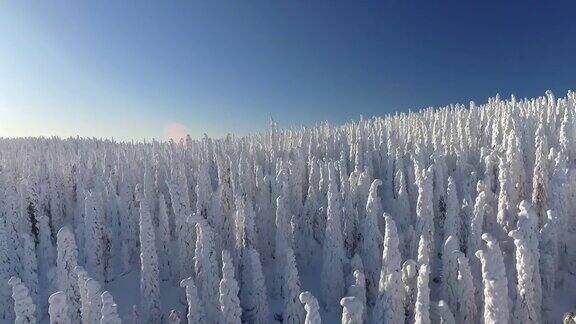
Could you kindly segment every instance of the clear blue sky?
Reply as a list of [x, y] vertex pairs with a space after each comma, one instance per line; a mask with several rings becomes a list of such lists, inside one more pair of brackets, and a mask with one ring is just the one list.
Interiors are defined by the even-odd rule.
[[497, 92], [525, 97], [541, 95], [548, 88], [560, 95], [576, 87], [576, 1], [564, 1], [220, 1], [7, 1], [0, 1], [0, 136], [75, 135], [124, 139], [163, 138], [167, 125], [177, 123], [185, 126], [194, 138], [206, 133], [217, 137], [228, 132], [240, 134], [265, 128], [270, 115], [283, 125], [308, 124], [324, 120], [338, 123], [364, 116], [382, 115], [392, 112], [473, 100], [480, 102]]

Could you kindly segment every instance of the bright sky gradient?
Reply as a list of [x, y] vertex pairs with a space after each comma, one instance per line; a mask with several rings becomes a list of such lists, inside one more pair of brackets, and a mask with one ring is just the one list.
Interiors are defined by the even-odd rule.
[[505, 96], [513, 93], [520, 97], [538, 96], [550, 88], [559, 95], [576, 87], [576, 1], [255, 1], [19, 1], [0, 1], [0, 136], [65, 136], [112, 137], [123, 140], [153, 138], [163, 139], [169, 134], [180, 134], [188, 130], [193, 137], [222, 135], [228, 132], [239, 134], [265, 129], [271, 116], [282, 125], [310, 124], [324, 120], [340, 123], [357, 118], [459, 102], [482, 101], [498, 92]]

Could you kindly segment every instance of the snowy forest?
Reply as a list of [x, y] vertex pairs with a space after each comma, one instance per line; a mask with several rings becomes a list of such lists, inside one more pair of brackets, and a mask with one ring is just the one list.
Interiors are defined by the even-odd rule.
[[576, 323], [576, 241], [576, 91], [558, 99], [550, 90], [543, 96], [529, 99], [491, 97], [485, 104], [453, 105], [354, 121], [339, 126], [326, 123], [305, 127], [281, 128], [273, 121], [266, 131], [250, 135], [168, 141], [119, 142], [110, 139], [80, 138], [0, 138], [0, 323], [104, 324], [193, 323], [336, 323], [349, 324], [372, 323]]

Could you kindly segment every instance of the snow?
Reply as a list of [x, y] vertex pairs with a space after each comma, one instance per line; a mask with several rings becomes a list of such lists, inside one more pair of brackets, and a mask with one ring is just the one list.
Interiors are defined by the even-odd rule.
[[56, 321], [95, 322], [102, 316], [111, 323], [118, 323], [115, 311], [124, 323], [187, 322], [187, 309], [202, 309], [201, 322], [292, 323], [358, 323], [387, 318], [422, 323], [470, 321], [526, 323], [559, 323], [566, 312], [576, 312], [576, 92], [558, 98], [549, 92], [541, 97], [521, 100], [493, 97], [484, 104], [456, 105], [349, 122], [340, 126], [325, 124], [281, 130], [273, 121], [267, 131], [243, 137], [185, 139], [180, 142], [119, 142], [97, 139], [21, 138], [0, 140], [0, 322]]

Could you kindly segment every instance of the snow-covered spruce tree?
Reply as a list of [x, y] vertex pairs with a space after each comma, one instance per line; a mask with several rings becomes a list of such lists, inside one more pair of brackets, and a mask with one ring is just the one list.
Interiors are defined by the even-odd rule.
[[535, 211], [539, 218], [539, 226], [542, 227], [545, 222], [547, 217], [546, 212], [548, 209], [547, 193], [549, 188], [549, 179], [548, 142], [543, 123], [540, 121], [536, 134], [535, 144], [536, 146], [535, 162], [532, 179], [532, 204]]
[[484, 323], [490, 324], [501, 323], [508, 323], [510, 315], [508, 292], [508, 286], [502, 253], [497, 241], [489, 234], [485, 233], [481, 237], [486, 243], [486, 248], [476, 252], [476, 256], [481, 260], [482, 266], [484, 305], [483, 311]]
[[[482, 248], [482, 241], [483, 227], [486, 210], [487, 209], [485, 187], [481, 179], [477, 184], [478, 190], [478, 195], [476, 198], [473, 211], [468, 238], [467, 246], [466, 246], [468, 255], [476, 254], [475, 253]], [[481, 276], [480, 264], [477, 259], [471, 262], [472, 273], [476, 281], [480, 282]]]
[[418, 274], [416, 261], [409, 259], [403, 263], [402, 270], [402, 280], [405, 292], [404, 305], [404, 311], [407, 322], [413, 322], [414, 318], [414, 306], [416, 301], [417, 289], [417, 274]]
[[187, 306], [187, 318], [188, 324], [199, 323], [203, 323], [205, 320], [204, 307], [200, 298], [199, 299], [197, 288], [192, 277], [184, 279], [180, 282], [180, 286], [184, 288], [186, 292]]
[[75, 269], [77, 265], [78, 254], [74, 236], [68, 227], [64, 226], [58, 231], [57, 238], [57, 275], [58, 289], [66, 294], [68, 305], [69, 318], [74, 323], [78, 323], [80, 320], [80, 296]]
[[415, 304], [414, 309], [414, 324], [430, 324], [430, 299], [429, 276], [428, 264], [421, 264], [418, 272], [417, 283], [417, 292]]
[[97, 280], [103, 282], [104, 278], [104, 214], [101, 207], [98, 195], [100, 193], [92, 192], [86, 192], [85, 195], [85, 240], [85, 244], [86, 266]]
[[239, 288], [238, 284], [234, 277], [234, 268], [230, 254], [228, 251], [224, 250], [222, 253], [222, 279], [219, 286], [219, 297], [220, 307], [222, 314], [221, 322], [226, 324], [241, 323], [241, 316], [242, 312], [240, 306], [240, 301], [238, 296]]
[[437, 307], [438, 323], [445, 324], [455, 324], [456, 322], [453, 314], [448, 305], [442, 300], [440, 300], [437, 305]]
[[117, 306], [112, 295], [108, 291], [104, 291], [101, 295], [101, 302], [102, 306], [101, 311], [101, 317], [99, 323], [102, 324], [121, 324], [121, 321], [117, 311]]
[[456, 285], [456, 293], [457, 307], [453, 309], [457, 323], [474, 323], [476, 320], [477, 312], [477, 308], [475, 300], [475, 293], [474, 282], [469, 265], [468, 260], [464, 254], [464, 253], [458, 251], [453, 253], [456, 255], [458, 263], [458, 275]]
[[300, 282], [296, 265], [294, 254], [291, 248], [287, 247], [284, 255], [286, 259], [285, 264], [284, 287], [285, 295], [284, 300], [283, 323], [294, 324], [299, 324], [303, 322], [305, 317], [304, 314], [304, 309], [299, 300], [300, 290]]
[[367, 316], [366, 311], [367, 305], [366, 286], [366, 282], [365, 277], [363, 271], [359, 270], [354, 270], [353, 275], [354, 281], [348, 289], [347, 295], [350, 296], [356, 297], [363, 306], [362, 311], [361, 318], [366, 320]]
[[47, 216], [42, 216], [38, 218], [39, 235], [38, 250], [42, 252], [38, 254], [38, 261], [40, 273], [46, 277], [48, 280], [53, 269], [51, 269], [55, 266], [56, 254], [55, 248], [52, 242], [52, 236], [51, 231], [49, 225], [49, 220]]
[[444, 245], [442, 256], [442, 291], [441, 296], [451, 310], [455, 310], [458, 302], [457, 288], [458, 266], [457, 254], [453, 252], [459, 252], [458, 242], [457, 239], [449, 235]]
[[306, 312], [306, 316], [305, 319], [304, 324], [321, 324], [321, 319], [319, 311], [319, 305], [317, 299], [308, 291], [300, 293], [299, 298], [302, 304], [304, 304], [304, 308]]
[[364, 309], [365, 305], [356, 297], [352, 296], [353, 297], [346, 297], [341, 299], [340, 304], [343, 308], [341, 324], [360, 324], [364, 323], [363, 316]]
[[166, 202], [163, 194], [160, 194], [158, 201], [158, 211], [159, 227], [157, 233], [157, 244], [159, 252], [160, 262], [160, 274], [163, 281], [169, 280], [174, 274], [172, 267], [174, 261], [173, 256], [171, 253], [172, 247], [170, 233], [170, 227]]
[[196, 239], [194, 229], [194, 225], [187, 222], [187, 217], [191, 214], [191, 210], [188, 191], [186, 173], [177, 165], [173, 165], [171, 172], [171, 178], [167, 181], [170, 194], [170, 198], [173, 210], [174, 218], [174, 234], [177, 243], [176, 247], [178, 259], [178, 268], [177, 275], [173, 276], [176, 281], [180, 278], [185, 278], [192, 275], [194, 251], [194, 244]]
[[276, 214], [275, 253], [274, 252], [275, 266], [273, 292], [281, 297], [285, 297], [285, 291], [283, 290], [285, 279], [284, 277], [285, 273], [285, 264], [286, 258], [285, 254], [287, 249], [292, 247], [289, 239], [290, 235], [289, 216], [288, 211], [289, 209], [287, 201], [286, 194], [283, 191], [282, 195], [278, 196], [276, 200], [277, 207]]
[[460, 207], [456, 188], [456, 184], [451, 176], [449, 176], [446, 197], [446, 207], [444, 225], [444, 234], [443, 239], [446, 240], [449, 236], [453, 236], [456, 240], [456, 242], [460, 242], [459, 238], [461, 237], [461, 230]]
[[432, 253], [430, 240], [425, 236], [421, 235], [418, 242], [418, 246], [417, 261], [418, 267], [424, 264], [429, 265], [430, 263], [430, 254]]
[[556, 273], [558, 266], [558, 237], [556, 227], [558, 223], [556, 211], [548, 210], [547, 213], [547, 220], [540, 232], [540, 267], [542, 282], [542, 308], [543, 318], [549, 318], [553, 309], [554, 301], [553, 300], [556, 282]]
[[81, 298], [81, 315], [83, 323], [97, 323], [100, 321], [102, 304], [101, 306], [101, 288], [99, 283], [92, 278], [90, 278], [87, 272], [82, 267], [76, 267], [75, 270], [78, 276], [78, 284]]
[[537, 241], [535, 248], [530, 242], [530, 236], [533, 235], [532, 231], [536, 231], [538, 220], [536, 214], [528, 202], [524, 201], [520, 205], [520, 212], [518, 216], [518, 228], [509, 233], [510, 237], [514, 239], [514, 243], [516, 247], [515, 255], [516, 257], [517, 281], [517, 297], [514, 305], [513, 318], [513, 323], [537, 323], [541, 322], [541, 295], [537, 290], [540, 283], [539, 260], [539, 255]]
[[10, 293], [10, 288], [8, 284], [8, 280], [13, 274], [13, 266], [9, 258], [8, 243], [4, 217], [0, 217], [0, 321], [10, 322], [13, 321], [13, 313], [11, 307], [8, 306], [12, 304]]
[[358, 212], [355, 208], [349, 178], [347, 174], [343, 173], [344, 167], [342, 166], [344, 162], [340, 162], [340, 178], [341, 182], [340, 187], [340, 193], [343, 200], [343, 204], [342, 208], [343, 212], [343, 222], [344, 244], [347, 258], [352, 258], [354, 253], [357, 249], [359, 230], [359, 221]]
[[379, 200], [377, 193], [378, 187], [382, 184], [381, 180], [376, 179], [372, 183], [366, 206], [366, 214], [361, 225], [361, 238], [360, 253], [362, 257], [366, 277], [367, 295], [369, 303], [374, 303], [378, 293], [379, 274], [381, 266], [381, 248], [382, 236], [378, 226], [379, 208], [378, 210]]
[[323, 298], [324, 298], [325, 308], [330, 309], [338, 303], [344, 293], [344, 276], [343, 269], [344, 249], [341, 225], [341, 214], [342, 212], [340, 200], [340, 196], [337, 189], [335, 169], [333, 164], [329, 164], [328, 202], [326, 228], [325, 240], [323, 248], [323, 262], [321, 274], [321, 283]]
[[405, 315], [403, 307], [404, 293], [404, 289], [402, 285], [401, 256], [400, 251], [398, 247], [399, 241], [395, 223], [391, 216], [384, 214], [386, 224], [385, 231], [383, 248], [382, 263], [379, 285], [378, 296], [372, 320], [377, 322], [392, 323], [404, 323]]
[[120, 227], [120, 258], [122, 267], [121, 269], [125, 272], [130, 270], [135, 255], [137, 255], [136, 247], [137, 243], [137, 226], [134, 217], [135, 203], [133, 197], [133, 190], [131, 189], [129, 177], [126, 171], [123, 169], [118, 186], [119, 195], [118, 199]]
[[20, 279], [16, 277], [11, 277], [8, 282], [12, 289], [12, 298], [14, 301], [15, 324], [32, 324], [36, 323], [36, 307], [29, 293], [28, 289], [25, 285]]
[[418, 198], [416, 208], [417, 217], [416, 222], [416, 230], [419, 236], [423, 236], [430, 242], [432, 242], [434, 235], [434, 228], [433, 221], [434, 215], [432, 191], [433, 191], [432, 180], [432, 167], [427, 169], [423, 170], [417, 179], [418, 187]]
[[194, 259], [196, 263], [194, 267], [196, 280], [199, 290], [199, 294], [204, 303], [206, 319], [209, 322], [217, 322], [220, 318], [220, 312], [218, 292], [219, 290], [219, 279], [218, 262], [216, 259], [216, 253], [214, 247], [214, 236], [210, 227], [205, 220], [199, 219], [196, 225], [196, 235], [197, 239]]
[[65, 292], [59, 291], [49, 296], [49, 299], [48, 297], [49, 307], [48, 311], [50, 320], [50, 324], [72, 324], [68, 316], [68, 307]]
[[309, 172], [308, 189], [305, 200], [304, 205], [301, 225], [300, 240], [305, 240], [299, 243], [306, 246], [306, 250], [301, 253], [301, 257], [307, 266], [312, 260], [314, 256], [314, 250], [315, 242], [320, 242], [320, 236], [319, 231], [325, 228], [320, 229], [317, 223], [320, 212], [320, 208], [318, 200], [318, 189], [319, 175], [318, 164], [316, 160], [310, 157], [309, 163]]
[[[35, 245], [33, 239], [28, 234], [22, 233], [20, 234], [22, 245], [22, 250], [21, 263], [22, 267], [21, 272], [22, 281], [29, 290], [29, 294], [35, 305], [45, 304], [45, 300], [41, 301], [39, 299], [39, 287], [38, 268]], [[41, 311], [42, 311], [42, 307], [36, 307]]]
[[179, 312], [176, 310], [171, 310], [169, 313], [167, 321], [168, 324], [180, 324], [181, 322]]
[[156, 250], [156, 244], [155, 233], [152, 218], [148, 204], [148, 200], [145, 196], [139, 185], [137, 185], [135, 190], [140, 212], [139, 233], [141, 252], [140, 251], [141, 267], [140, 292], [141, 299], [142, 323], [158, 323], [161, 319], [162, 313], [161, 309], [160, 290], [160, 285], [158, 256]]
[[240, 292], [241, 296], [240, 300], [243, 311], [243, 320], [251, 323], [262, 324], [269, 322], [269, 308], [264, 275], [261, 264], [259, 254], [255, 249], [248, 249], [244, 255], [243, 258], [247, 259], [245, 263], [246, 265], [243, 269], [242, 287]]

